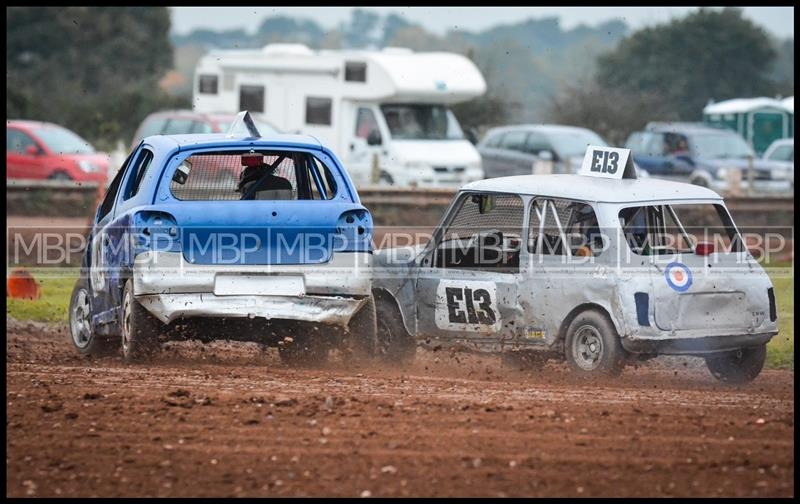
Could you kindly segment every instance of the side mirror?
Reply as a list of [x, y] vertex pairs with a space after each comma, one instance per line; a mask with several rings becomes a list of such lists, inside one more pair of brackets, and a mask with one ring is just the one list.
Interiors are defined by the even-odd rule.
[[32, 156], [36, 156], [40, 154], [40, 150], [37, 146], [33, 145], [29, 145], [29, 146], [25, 148], [25, 153]]
[[468, 141], [474, 145], [478, 144], [478, 140], [476, 132], [474, 128], [469, 128], [465, 133], [465, 137]]
[[382, 138], [380, 132], [376, 130], [372, 130], [368, 135], [367, 140], [367, 144], [370, 145], [381, 145], [382, 143]]
[[177, 183], [181, 185], [185, 184], [188, 178], [188, 176], [191, 170], [191, 163], [185, 160], [184, 160], [178, 167], [173, 175], [172, 180]]

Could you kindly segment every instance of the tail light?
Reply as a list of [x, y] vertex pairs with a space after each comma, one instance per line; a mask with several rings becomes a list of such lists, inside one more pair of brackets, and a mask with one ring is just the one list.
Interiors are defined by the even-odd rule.
[[180, 231], [176, 219], [169, 213], [157, 211], [141, 211], [133, 215], [131, 230], [135, 253], [152, 250], [163, 252], [180, 252]]
[[370, 213], [364, 209], [358, 210], [349, 210], [341, 214], [337, 222], [336, 233], [336, 238], [334, 248], [338, 251], [347, 251], [352, 252], [357, 251], [372, 252], [372, 235], [373, 225]]
[[711, 243], [705, 242], [701, 242], [696, 244], [695, 254], [701, 256], [707, 256], [714, 253], [714, 245]]

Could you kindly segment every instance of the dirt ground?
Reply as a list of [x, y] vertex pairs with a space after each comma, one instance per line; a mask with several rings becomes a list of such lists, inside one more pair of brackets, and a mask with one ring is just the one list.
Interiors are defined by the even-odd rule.
[[275, 352], [245, 343], [173, 343], [148, 365], [124, 365], [119, 358], [84, 360], [72, 349], [65, 329], [35, 324], [7, 324], [7, 496], [748, 496], [794, 496], [794, 372], [766, 371], [752, 384], [739, 388], [718, 385], [696, 358], [659, 360], [626, 370], [621, 378], [601, 383], [582, 383], [556, 362], [539, 371], [514, 369], [496, 358], [456, 353], [421, 351], [411, 369], [346, 369], [335, 363], [322, 370], [295, 370], [282, 365]]

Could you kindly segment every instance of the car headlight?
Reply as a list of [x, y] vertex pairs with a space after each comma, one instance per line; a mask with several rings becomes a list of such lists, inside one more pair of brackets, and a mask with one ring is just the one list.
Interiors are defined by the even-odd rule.
[[81, 170], [87, 173], [92, 173], [100, 171], [100, 166], [91, 162], [87, 160], [78, 160], [78, 164]]

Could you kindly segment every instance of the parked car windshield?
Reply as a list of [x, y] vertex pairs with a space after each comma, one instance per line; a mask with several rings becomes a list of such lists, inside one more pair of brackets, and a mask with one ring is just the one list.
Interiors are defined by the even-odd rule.
[[575, 157], [583, 157], [586, 151], [587, 145], [604, 146], [610, 146], [600, 136], [591, 131], [584, 131], [579, 130], [575, 131], [550, 133], [548, 135], [556, 152], [560, 158]]
[[400, 140], [457, 140], [464, 139], [464, 134], [457, 120], [451, 111], [443, 105], [407, 104], [389, 104], [380, 106], [392, 138]]
[[56, 153], [65, 154], [90, 154], [95, 152], [94, 148], [85, 140], [74, 133], [66, 129], [58, 127], [46, 127], [35, 130], [35, 133], [47, 146], [51, 150]]
[[691, 150], [697, 157], [709, 159], [736, 158], [745, 158], [754, 155], [752, 150], [745, 141], [745, 140], [736, 134], [716, 133], [705, 133], [689, 136], [689, 142]]

